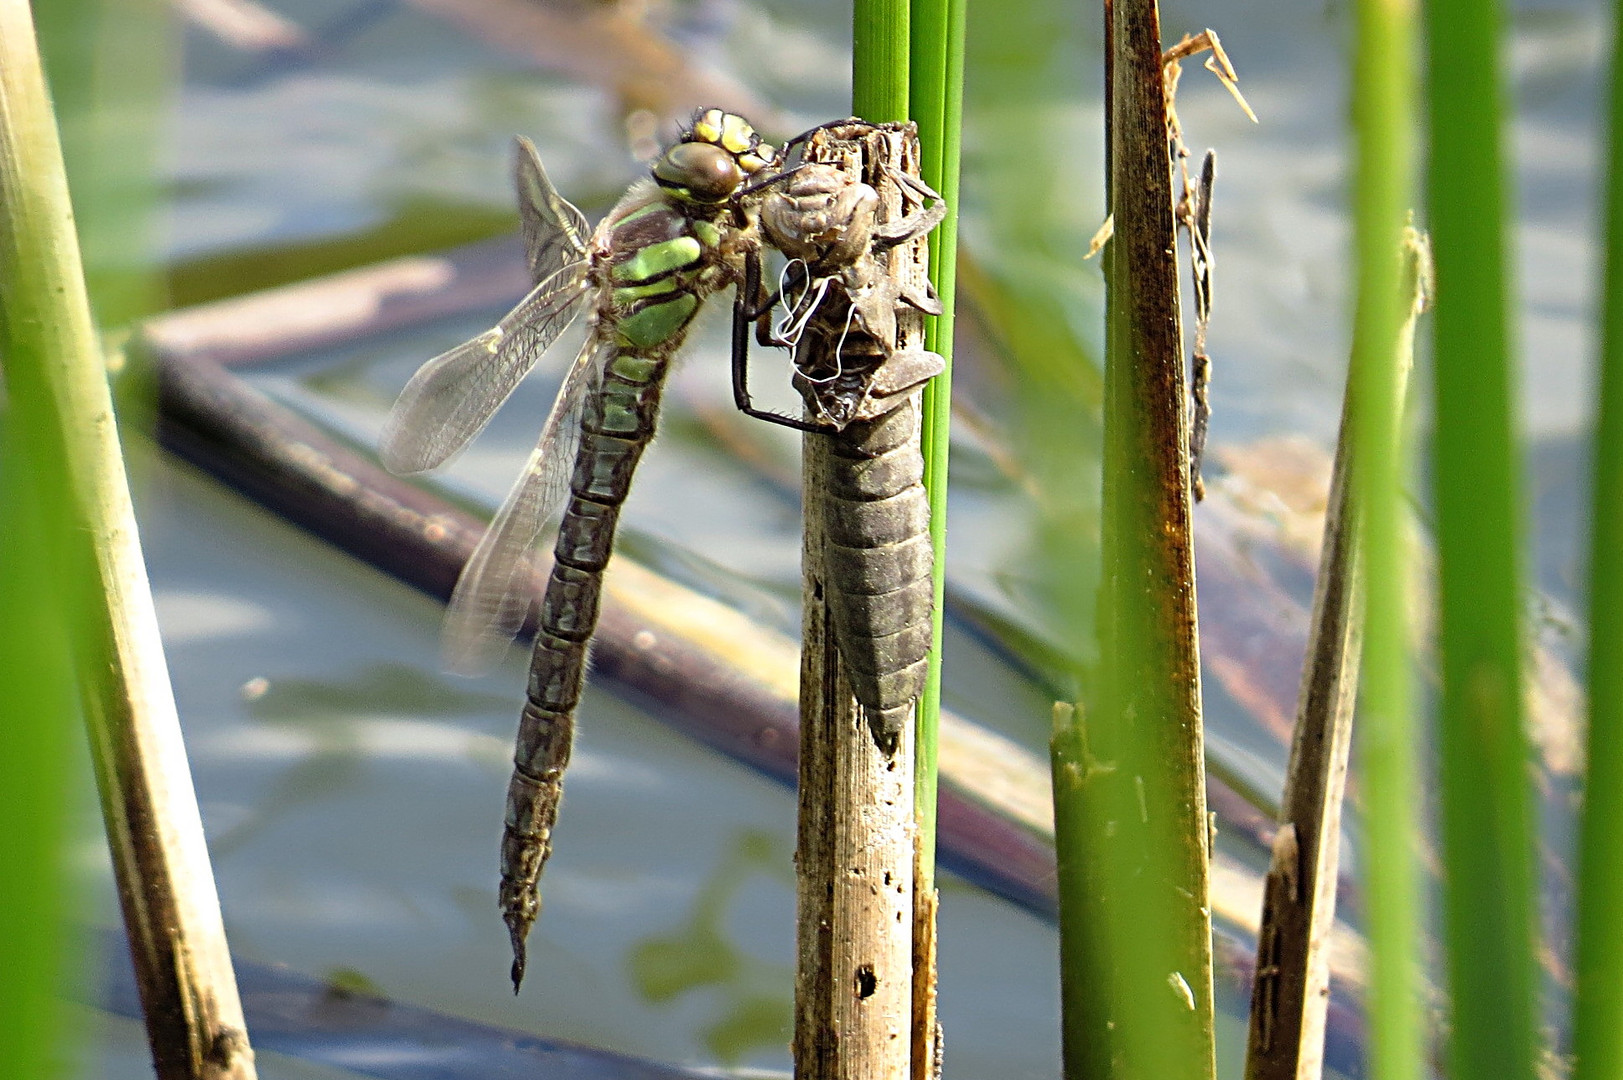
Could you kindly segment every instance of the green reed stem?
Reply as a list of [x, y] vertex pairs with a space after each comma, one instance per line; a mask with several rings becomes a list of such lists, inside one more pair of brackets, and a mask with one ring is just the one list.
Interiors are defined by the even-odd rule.
[[1589, 615], [1590, 620], [1588, 770], [1580, 840], [1580, 874], [1577, 905], [1577, 986], [1573, 1022], [1574, 1080], [1610, 1080], [1623, 1074], [1623, 920], [1617, 917], [1623, 906], [1623, 732], [1623, 590], [1623, 426], [1623, 2], [1615, 7], [1611, 81], [1609, 170], [1606, 179], [1606, 248], [1601, 333], [1600, 410], [1594, 444]]
[[1509, 277], [1504, 235], [1509, 196], [1500, 146], [1506, 111], [1501, 77], [1501, 5], [1473, 0], [1431, 0], [1426, 7], [1431, 147], [1427, 202], [1436, 265], [1434, 499], [1439, 553], [1441, 692], [1439, 743], [1442, 847], [1448, 869], [1444, 889], [1444, 917], [1452, 1011], [1451, 1069], [1454, 1077], [1516, 1079], [1534, 1076], [1536, 1012], [1534, 868], [1527, 743], [1523, 722], [1520, 476], [1514, 416]]
[[168, 102], [178, 79], [175, 63], [178, 28], [166, 0], [55, 0], [35, 7], [39, 39], [59, 123], [82, 251], [85, 280], [99, 327], [121, 329], [165, 306], [157, 267], [160, 156], [166, 143], [163, 130]]
[[[6, 704], [0, 719], [0, 911], [6, 912], [0, 955], [0, 1077], [30, 1078], [63, 1075], [62, 998], [71, 910], [62, 851], [74, 777], [72, 728], [79, 718], [72, 671], [68, 664], [66, 617], [72, 606], [57, 554], [62, 523], [71, 519], [71, 494], [57, 469], [50, 431], [55, 403], [39, 373], [76, 360], [101, 379], [100, 360], [74, 275], [56, 276], [60, 247], [72, 245], [70, 219], [60, 173], [42, 178], [35, 173], [39, 149], [56, 145], [56, 127], [44, 86], [27, 3], [16, 0], [0, 6], [0, 348], [8, 390], [0, 427], [0, 701]], [[79, 328], [78, 351], [60, 351], [62, 326]]]
[[915, 769], [915, 803], [921, 851], [919, 890], [933, 889], [941, 674], [942, 612], [944, 596], [948, 464], [950, 435], [952, 341], [955, 295], [965, 15], [966, 0], [915, 0], [912, 18], [910, 97], [921, 140], [923, 181], [943, 196], [949, 214], [930, 237], [930, 277], [942, 304], [943, 314], [926, 320], [925, 346], [945, 357], [947, 368], [924, 389], [922, 418], [925, 486], [929, 495], [934, 567], [933, 632], [929, 674], [918, 712]]
[[[1159, 19], [1155, 0], [1116, 0], [1106, 8], [1109, 192], [1115, 232], [1106, 253], [1107, 302], [1099, 686], [1091, 688], [1089, 712], [1080, 721], [1058, 708], [1052, 754], [1059, 895], [1064, 1067], [1067, 1080], [1209, 1080], [1215, 1073], [1206, 807], [1190, 512], [1184, 371]], [[1066, 545], [1074, 575], [1087, 541], [1077, 536]]]
[[45, 556], [60, 585], [60, 611], [70, 622], [68, 644], [101, 792], [104, 817], [158, 1076], [196, 1076], [195, 1064], [207, 1060], [215, 1077], [251, 1080], [254, 1071], [190, 778], [139, 542], [100, 340], [93, 325], [55, 119], [51, 112], [27, 0], [0, 0], [0, 342], [12, 445], [26, 448], [27, 472], [15, 481], [32, 487], [40, 501]]
[[1405, 529], [1404, 492], [1409, 469], [1401, 429], [1402, 377], [1395, 348], [1405, 309], [1399, 255], [1413, 186], [1414, 16], [1407, 2], [1363, 0], [1356, 6], [1353, 115], [1356, 146], [1354, 204], [1357, 285], [1352, 368], [1353, 391], [1358, 402], [1353, 478], [1367, 584], [1360, 708], [1356, 736], [1367, 855], [1362, 856], [1371, 947], [1369, 1074], [1377, 1080], [1417, 1080], [1422, 1074], [1422, 1036], [1417, 959], [1420, 939], [1417, 865], [1414, 860], [1419, 824], [1415, 723], [1407, 636], [1411, 566]]
[[0, 935], [0, 1045], [0, 1078], [20, 1080], [61, 1076], [67, 1072], [60, 1055], [70, 924], [74, 916], [63, 855], [67, 837], [66, 823], [76, 779], [72, 732], [79, 719], [65, 650], [62, 591], [45, 553], [43, 510], [27, 474], [31, 471], [13, 416], [21, 406], [13, 406], [0, 431], [0, 608], [0, 731], [0, 910], [5, 912], [6, 931]]
[[855, 0], [853, 11], [853, 73], [852, 114], [874, 123], [907, 120], [909, 113], [909, 5], [907, 0]]
[[[51, 422], [48, 396], [14, 392], [0, 430], [0, 637], [0, 699], [8, 707], [0, 726], [0, 910], [8, 914], [0, 946], [0, 1077], [60, 1076], [67, 1067], [57, 1016], [75, 950], [63, 951], [63, 932], [78, 915], [62, 862], [65, 813], [87, 787], [72, 730], [82, 721], [68, 650], [69, 635], [84, 640], [84, 620], [68, 621], [75, 602], [59, 568], [59, 525], [73, 515], [69, 490], [51, 482], [51, 453], [33, 437]], [[85, 267], [102, 316], [120, 325], [151, 309], [149, 246], [126, 225], [150, 206], [153, 109], [140, 109], [168, 79], [167, 52], [156, 40], [172, 23], [159, 0], [60, 0], [36, 7], [39, 43], [47, 61], [57, 115], [70, 140], [64, 153], [73, 160], [77, 219], [82, 234], [100, 239]], [[28, 284], [48, 284], [52, 249], [67, 243], [39, 192], [52, 184], [33, 156], [56, 123], [36, 91], [40, 74], [33, 58], [20, 58], [26, 33], [13, 21], [3, 100], [8, 169], [26, 176], [29, 190], [9, 181], [0, 185], [5, 255], [0, 263], [0, 289], [9, 315], [0, 346], [28, 386], [27, 366], [38, 358], [61, 362], [56, 333], [74, 323], [72, 296], [64, 290], [44, 322], [18, 317], [31, 306]], [[96, 378], [101, 378], [99, 348], [87, 360]]]

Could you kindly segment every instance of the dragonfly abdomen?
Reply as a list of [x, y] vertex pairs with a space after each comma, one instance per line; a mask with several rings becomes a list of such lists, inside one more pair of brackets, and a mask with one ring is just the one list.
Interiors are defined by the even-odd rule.
[[570, 485], [570, 496], [554, 549], [554, 564], [540, 606], [526, 701], [521, 716], [502, 845], [501, 907], [514, 947], [513, 983], [521, 981], [525, 962], [524, 941], [539, 912], [538, 881], [548, 858], [573, 737], [575, 711], [584, 685], [589, 644], [598, 620], [604, 571], [611, 555], [619, 510], [629, 491], [633, 472], [654, 433], [663, 382], [668, 368], [664, 358], [622, 351], [608, 365], [597, 388], [584, 403], [580, 441]]
[[832, 438], [829, 492], [835, 503], [829, 522], [826, 560], [831, 616], [853, 695], [879, 721], [878, 730], [894, 734], [923, 688], [932, 633], [933, 557], [928, 529], [929, 505], [922, 483], [923, 464], [918, 445], [918, 407], [911, 399], [875, 420], [854, 422]]
[[499, 903], [512, 940], [514, 959], [511, 976], [516, 989], [523, 979], [525, 964], [524, 940], [539, 913], [540, 901], [536, 885], [552, 850], [551, 837], [561, 799], [563, 774], [568, 764], [573, 741], [574, 707], [554, 708], [538, 705], [532, 696], [523, 706], [513, 774], [509, 783], [501, 853], [502, 874], [499, 889]]

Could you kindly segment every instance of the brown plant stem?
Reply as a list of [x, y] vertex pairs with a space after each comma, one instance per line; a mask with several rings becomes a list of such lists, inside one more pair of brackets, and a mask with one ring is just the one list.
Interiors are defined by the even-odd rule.
[[[1247, 1080], [1317, 1080], [1322, 1074], [1331, 971], [1329, 940], [1335, 921], [1341, 819], [1361, 658], [1365, 573], [1358, 545], [1359, 526], [1348, 483], [1359, 404], [1349, 381], [1331, 486], [1308, 648], [1272, 860], [1266, 881], [1247, 1048]], [[1427, 300], [1429, 261], [1423, 237], [1410, 232], [1403, 255], [1410, 282], [1411, 309], [1393, 345], [1402, 382], [1412, 366], [1416, 326]], [[1400, 382], [1398, 406], [1401, 413], [1404, 390]]]
[[[157, 1075], [162, 1080], [252, 1080], [255, 1072], [138, 536], [99, 339], [92, 323], [58, 135], [42, 75], [29, 4], [23, 0], [0, 1], [0, 346], [11, 423], [40, 507], [51, 559], [45, 568], [65, 616], [118, 891], [135, 965]], [[56, 723], [58, 716], [11, 717], [15, 723]]]
[[1106, 250], [1107, 330], [1099, 692], [1084, 715], [1057, 709], [1053, 750], [1056, 837], [1059, 855], [1064, 1058], [1067, 1080], [1207, 1080], [1215, 1074], [1210, 919], [1208, 894], [1210, 834], [1205, 794], [1183, 353], [1179, 317], [1171, 167], [1158, 13], [1154, 0], [1115, 0], [1106, 7], [1108, 192], [1114, 234]]
[[[934, 1056], [933, 922], [933, 904], [916, 907], [914, 893], [917, 829], [914, 817], [914, 724], [911, 710], [895, 724], [882, 724], [858, 703], [851, 690], [834, 628], [829, 558], [836, 503], [831, 479], [837, 457], [855, 461], [867, 456], [866, 432], [887, 427], [909, 409], [915, 439], [919, 404], [917, 391], [872, 425], [861, 421], [836, 433], [808, 433], [803, 445], [803, 611], [797, 872], [797, 945], [794, 1058], [796, 1080], [910, 1080], [915, 1049]], [[854, 127], [849, 139], [822, 132], [807, 143], [805, 159], [840, 167], [855, 179], [879, 179], [880, 223], [901, 215], [902, 194], [892, 176], [918, 174], [917, 138], [910, 126]], [[884, 260], [884, 270], [899, 283], [894, 296], [922, 290], [928, 259], [921, 258], [922, 240], [913, 240]], [[923, 348], [923, 316], [897, 304], [896, 351]], [[796, 361], [801, 370], [840, 369], [839, 359], [801, 356]], [[813, 347], [841, 347], [844, 337], [807, 336]], [[915, 955], [923, 959], [923, 985], [915, 986]]]

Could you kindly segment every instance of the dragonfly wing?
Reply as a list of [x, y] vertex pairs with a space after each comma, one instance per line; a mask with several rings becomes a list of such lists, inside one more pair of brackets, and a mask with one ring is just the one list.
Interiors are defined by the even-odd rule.
[[406, 385], [386, 421], [380, 441], [380, 457], [387, 468], [400, 475], [437, 468], [467, 445], [483, 428], [548, 347], [573, 320], [586, 293], [586, 263], [577, 261], [561, 267], [539, 284], [494, 328], [426, 362]]
[[534, 144], [522, 136], [515, 138], [515, 178], [526, 258], [534, 282], [544, 280], [564, 266], [585, 259], [590, 229], [581, 211], [561, 196], [550, 182]]
[[449, 669], [471, 675], [491, 668], [521, 628], [532, 603], [537, 543], [567, 493], [579, 442], [579, 422], [584, 401], [597, 389], [603, 364], [614, 355], [613, 346], [590, 340], [572, 366], [555, 401], [539, 441], [522, 474], [466, 564], [454, 590], [444, 626], [444, 654]]

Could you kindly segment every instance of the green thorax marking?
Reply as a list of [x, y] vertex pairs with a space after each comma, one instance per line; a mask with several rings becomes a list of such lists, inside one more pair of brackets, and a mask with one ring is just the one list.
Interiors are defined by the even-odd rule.
[[617, 283], [641, 284], [689, 268], [700, 259], [703, 253], [703, 246], [695, 236], [687, 235], [651, 244], [635, 250], [626, 260], [615, 265], [611, 272], [611, 279]]
[[686, 284], [680, 276], [674, 275], [658, 279], [643, 285], [617, 287], [612, 291], [616, 305], [629, 306], [638, 300], [673, 293]]
[[682, 292], [665, 301], [650, 303], [616, 320], [615, 331], [618, 341], [626, 347], [635, 350], [648, 350], [665, 343], [685, 327], [699, 306], [699, 299], [693, 292]]
[[609, 239], [611, 300], [616, 314], [613, 331], [617, 343], [632, 353], [673, 344], [700, 306], [700, 292], [710, 291], [699, 283], [723, 236], [722, 227], [695, 215], [664, 198], [633, 209], [613, 224]]
[[721, 228], [713, 222], [696, 218], [691, 221], [693, 233], [706, 248], [714, 249], [720, 245], [722, 237]]

